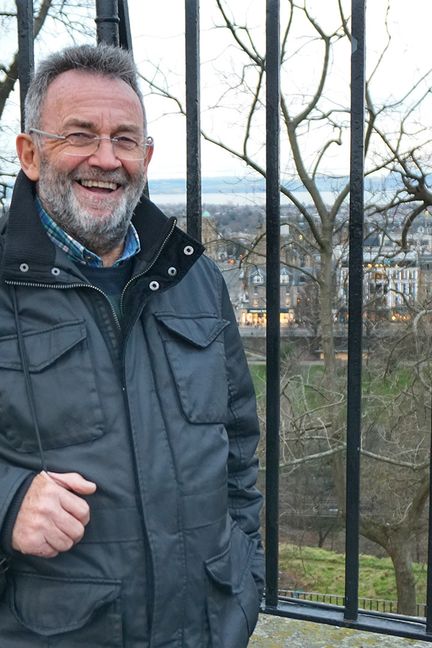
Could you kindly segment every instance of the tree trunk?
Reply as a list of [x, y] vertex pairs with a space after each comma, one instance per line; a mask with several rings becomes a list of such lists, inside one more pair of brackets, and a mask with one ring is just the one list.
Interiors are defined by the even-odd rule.
[[332, 312], [333, 298], [333, 262], [331, 248], [331, 240], [327, 246], [328, 250], [322, 250], [321, 255], [321, 262], [319, 279], [320, 287], [320, 314], [321, 342], [325, 371], [325, 381], [326, 387], [332, 390], [335, 384], [335, 374], [336, 368], [334, 348], [333, 311]]
[[413, 571], [412, 558], [409, 538], [403, 537], [398, 537], [401, 535], [396, 532], [391, 539], [392, 546], [387, 549], [393, 563], [396, 581], [398, 602], [397, 609], [398, 613], [411, 616], [417, 616], [416, 597], [416, 588], [415, 577]]
[[[329, 398], [334, 398], [338, 389], [338, 381], [336, 373], [337, 369], [336, 365], [334, 341], [333, 302], [333, 269], [332, 238], [330, 230], [326, 236], [325, 249], [321, 250], [320, 280], [320, 309], [321, 345], [324, 363], [324, 375], [323, 382]], [[343, 454], [339, 453], [332, 456], [333, 478], [340, 512], [345, 512], [345, 460]], [[336, 445], [343, 440], [345, 425], [340, 421], [346, 415], [342, 407], [333, 407], [328, 413], [330, 424], [329, 437]], [[327, 228], [323, 228], [323, 234]]]

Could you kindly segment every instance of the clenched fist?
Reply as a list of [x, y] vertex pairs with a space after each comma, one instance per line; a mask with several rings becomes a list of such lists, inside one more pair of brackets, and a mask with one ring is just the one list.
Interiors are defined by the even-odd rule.
[[25, 554], [49, 558], [56, 557], [58, 553], [68, 551], [83, 538], [85, 527], [89, 523], [90, 515], [89, 505], [80, 495], [92, 495], [96, 489], [96, 484], [85, 479], [79, 473], [55, 473], [43, 471], [35, 477], [23, 500], [15, 522], [12, 534], [12, 545], [13, 549]]

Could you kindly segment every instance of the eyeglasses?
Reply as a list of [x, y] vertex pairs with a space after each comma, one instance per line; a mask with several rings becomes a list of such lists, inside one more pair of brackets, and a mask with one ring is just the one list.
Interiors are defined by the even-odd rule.
[[38, 135], [52, 139], [63, 140], [67, 147], [64, 151], [64, 155], [83, 157], [88, 157], [96, 153], [102, 140], [106, 140], [111, 142], [115, 156], [121, 160], [131, 160], [136, 161], [144, 159], [146, 148], [153, 146], [153, 137], [145, 137], [144, 144], [126, 136], [110, 137], [103, 137], [84, 132], [74, 132], [67, 135], [62, 135], [46, 132], [35, 128], [31, 128], [28, 133]]

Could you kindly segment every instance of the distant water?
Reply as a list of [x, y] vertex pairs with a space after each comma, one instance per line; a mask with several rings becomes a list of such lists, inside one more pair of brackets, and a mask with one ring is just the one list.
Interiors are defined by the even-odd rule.
[[[202, 204], [215, 204], [239, 206], [240, 205], [255, 205], [264, 206], [266, 201], [266, 196], [265, 192], [241, 192], [237, 193], [231, 192], [222, 192], [218, 193], [202, 193]], [[186, 203], [186, 195], [181, 193], [176, 193], [160, 194], [151, 192], [150, 197], [153, 202], [159, 205], [172, 205]], [[312, 204], [310, 196], [307, 192], [295, 192], [295, 197], [305, 205]], [[335, 193], [325, 191], [320, 194], [326, 204], [332, 204], [335, 198]], [[290, 201], [281, 193], [281, 204], [288, 204]], [[369, 193], [365, 192], [365, 199]]]

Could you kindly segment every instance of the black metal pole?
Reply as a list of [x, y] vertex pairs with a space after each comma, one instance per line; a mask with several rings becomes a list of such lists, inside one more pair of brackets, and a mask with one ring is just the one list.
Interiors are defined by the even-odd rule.
[[359, 553], [360, 462], [361, 428], [361, 415], [362, 341], [363, 250], [364, 184], [364, 127], [365, 105], [365, 0], [352, 0], [352, 46], [351, 69], [351, 140], [349, 250], [349, 297], [347, 415], [346, 499], [346, 558], [345, 581], [345, 620], [356, 620], [358, 615]]
[[[426, 604], [426, 635], [432, 635], [432, 433], [431, 435], [430, 459], [429, 476], [429, 507], [428, 530], [428, 554], [427, 581]], [[432, 417], [431, 419], [431, 426], [432, 424]]]
[[266, 607], [277, 607], [278, 601], [279, 529], [279, 454], [280, 402], [280, 179], [279, 156], [280, 86], [280, 0], [267, 0], [266, 33], [266, 218], [267, 314], [266, 348], [267, 358], [266, 403], [266, 574]]
[[20, 100], [21, 122], [21, 129], [24, 133], [25, 127], [25, 113], [24, 109], [25, 99], [31, 78], [32, 78], [34, 70], [34, 46], [33, 23], [33, 0], [16, 0], [17, 10], [18, 42], [18, 75], [20, 83]]
[[96, 0], [96, 16], [95, 20], [97, 28], [97, 42], [117, 46], [119, 45], [119, 27], [118, 0]]
[[128, 7], [128, 0], [118, 0], [119, 26], [119, 43], [121, 47], [127, 50], [132, 54], [132, 39], [130, 27], [130, 23]]
[[199, 0], [185, 0], [185, 46], [186, 78], [186, 116], [187, 158], [187, 194], [186, 198], [187, 224], [187, 232], [197, 240], [201, 240], [201, 221], [202, 213], [201, 190], [201, 139], [200, 116], [200, 33]]

